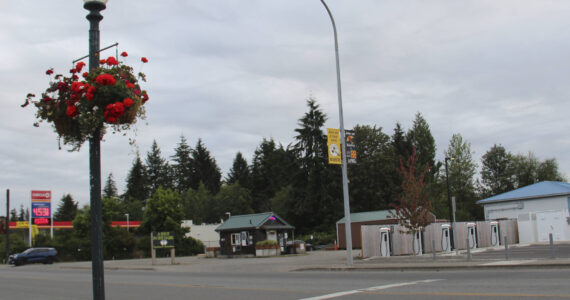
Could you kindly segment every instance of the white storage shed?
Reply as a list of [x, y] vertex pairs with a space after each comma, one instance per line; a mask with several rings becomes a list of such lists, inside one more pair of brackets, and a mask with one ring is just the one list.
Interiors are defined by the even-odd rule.
[[554, 241], [570, 241], [570, 184], [565, 182], [544, 181], [527, 186], [478, 201], [477, 204], [484, 205], [485, 220], [517, 219], [518, 223], [519, 239], [520, 243], [546, 242], [550, 240], [548, 235], [552, 233]]

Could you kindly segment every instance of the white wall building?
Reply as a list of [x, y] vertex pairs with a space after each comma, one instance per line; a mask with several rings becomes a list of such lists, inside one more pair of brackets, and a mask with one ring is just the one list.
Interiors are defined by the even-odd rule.
[[195, 225], [192, 220], [183, 220], [182, 227], [190, 229], [190, 232], [185, 235], [189, 236], [195, 239], [199, 240], [203, 243], [205, 247], [219, 247], [219, 233], [214, 230], [221, 225], [221, 223], [217, 224], [207, 224]]
[[517, 219], [518, 225], [519, 239], [520, 243], [546, 242], [550, 240], [548, 235], [552, 233], [554, 241], [570, 241], [570, 184], [563, 182], [544, 181], [531, 185], [527, 186], [511, 191], [478, 201], [477, 203], [483, 205], [486, 220], [510, 219]]

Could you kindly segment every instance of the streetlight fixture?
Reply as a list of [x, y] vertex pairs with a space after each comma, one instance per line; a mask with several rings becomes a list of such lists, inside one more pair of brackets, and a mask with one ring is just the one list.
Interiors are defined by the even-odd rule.
[[[448, 169], [448, 161], [450, 160], [454, 160], [454, 158], [452, 157], [445, 157], [445, 164], [446, 178], [447, 192], [449, 211], [449, 221], [452, 222], [454, 218], [453, 217], [454, 214], [450, 192], [449, 180]], [[452, 238], [452, 247], [455, 248], [457, 247], [454, 244], [455, 240], [454, 242]], [[452, 237], [453, 235], [453, 231], [456, 229], [452, 226], [451, 231], [452, 229]]]
[[339, 110], [339, 117], [341, 140], [342, 173], [343, 191], [344, 204], [345, 222], [345, 235], [347, 255], [347, 265], [352, 266], [353, 264], [352, 249], [351, 226], [348, 184], [346, 150], [346, 138], [344, 126], [341, 83], [339, 57], [337, 32], [335, 22], [331, 12], [324, 0], [320, 0], [324, 6], [331, 20], [334, 34], [334, 39], [336, 63], [337, 83], [338, 104]]
[[[101, 189], [101, 170], [100, 147], [100, 137], [101, 129], [100, 127], [95, 130], [93, 135], [89, 140], [89, 156], [90, 178], [90, 199], [91, 221], [91, 244], [92, 266], [93, 296], [94, 300], [105, 300], [104, 283], [102, 226]], [[90, 25], [89, 34], [89, 70], [96, 69], [99, 65], [99, 50], [100, 44], [99, 23], [104, 17], [99, 13], [106, 8], [107, 0], [84, 0], [84, 8], [90, 12], [86, 17], [89, 21]]]

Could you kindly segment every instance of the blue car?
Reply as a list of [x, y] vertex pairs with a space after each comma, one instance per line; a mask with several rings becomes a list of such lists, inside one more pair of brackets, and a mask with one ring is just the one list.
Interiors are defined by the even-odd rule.
[[17, 266], [29, 263], [39, 263], [50, 264], [58, 260], [57, 254], [57, 250], [54, 248], [47, 248], [30, 248], [21, 253], [15, 254], [9, 256], [9, 264], [13, 264]]

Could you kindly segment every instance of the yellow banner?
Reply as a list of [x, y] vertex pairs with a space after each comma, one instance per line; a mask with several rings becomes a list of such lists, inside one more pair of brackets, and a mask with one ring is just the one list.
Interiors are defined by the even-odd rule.
[[16, 228], [20, 229], [21, 228], [29, 228], [29, 224], [28, 221], [17, 221], [16, 224]]
[[339, 129], [328, 128], [327, 131], [327, 138], [328, 150], [329, 164], [342, 164], [341, 152], [340, 137], [340, 133]]

